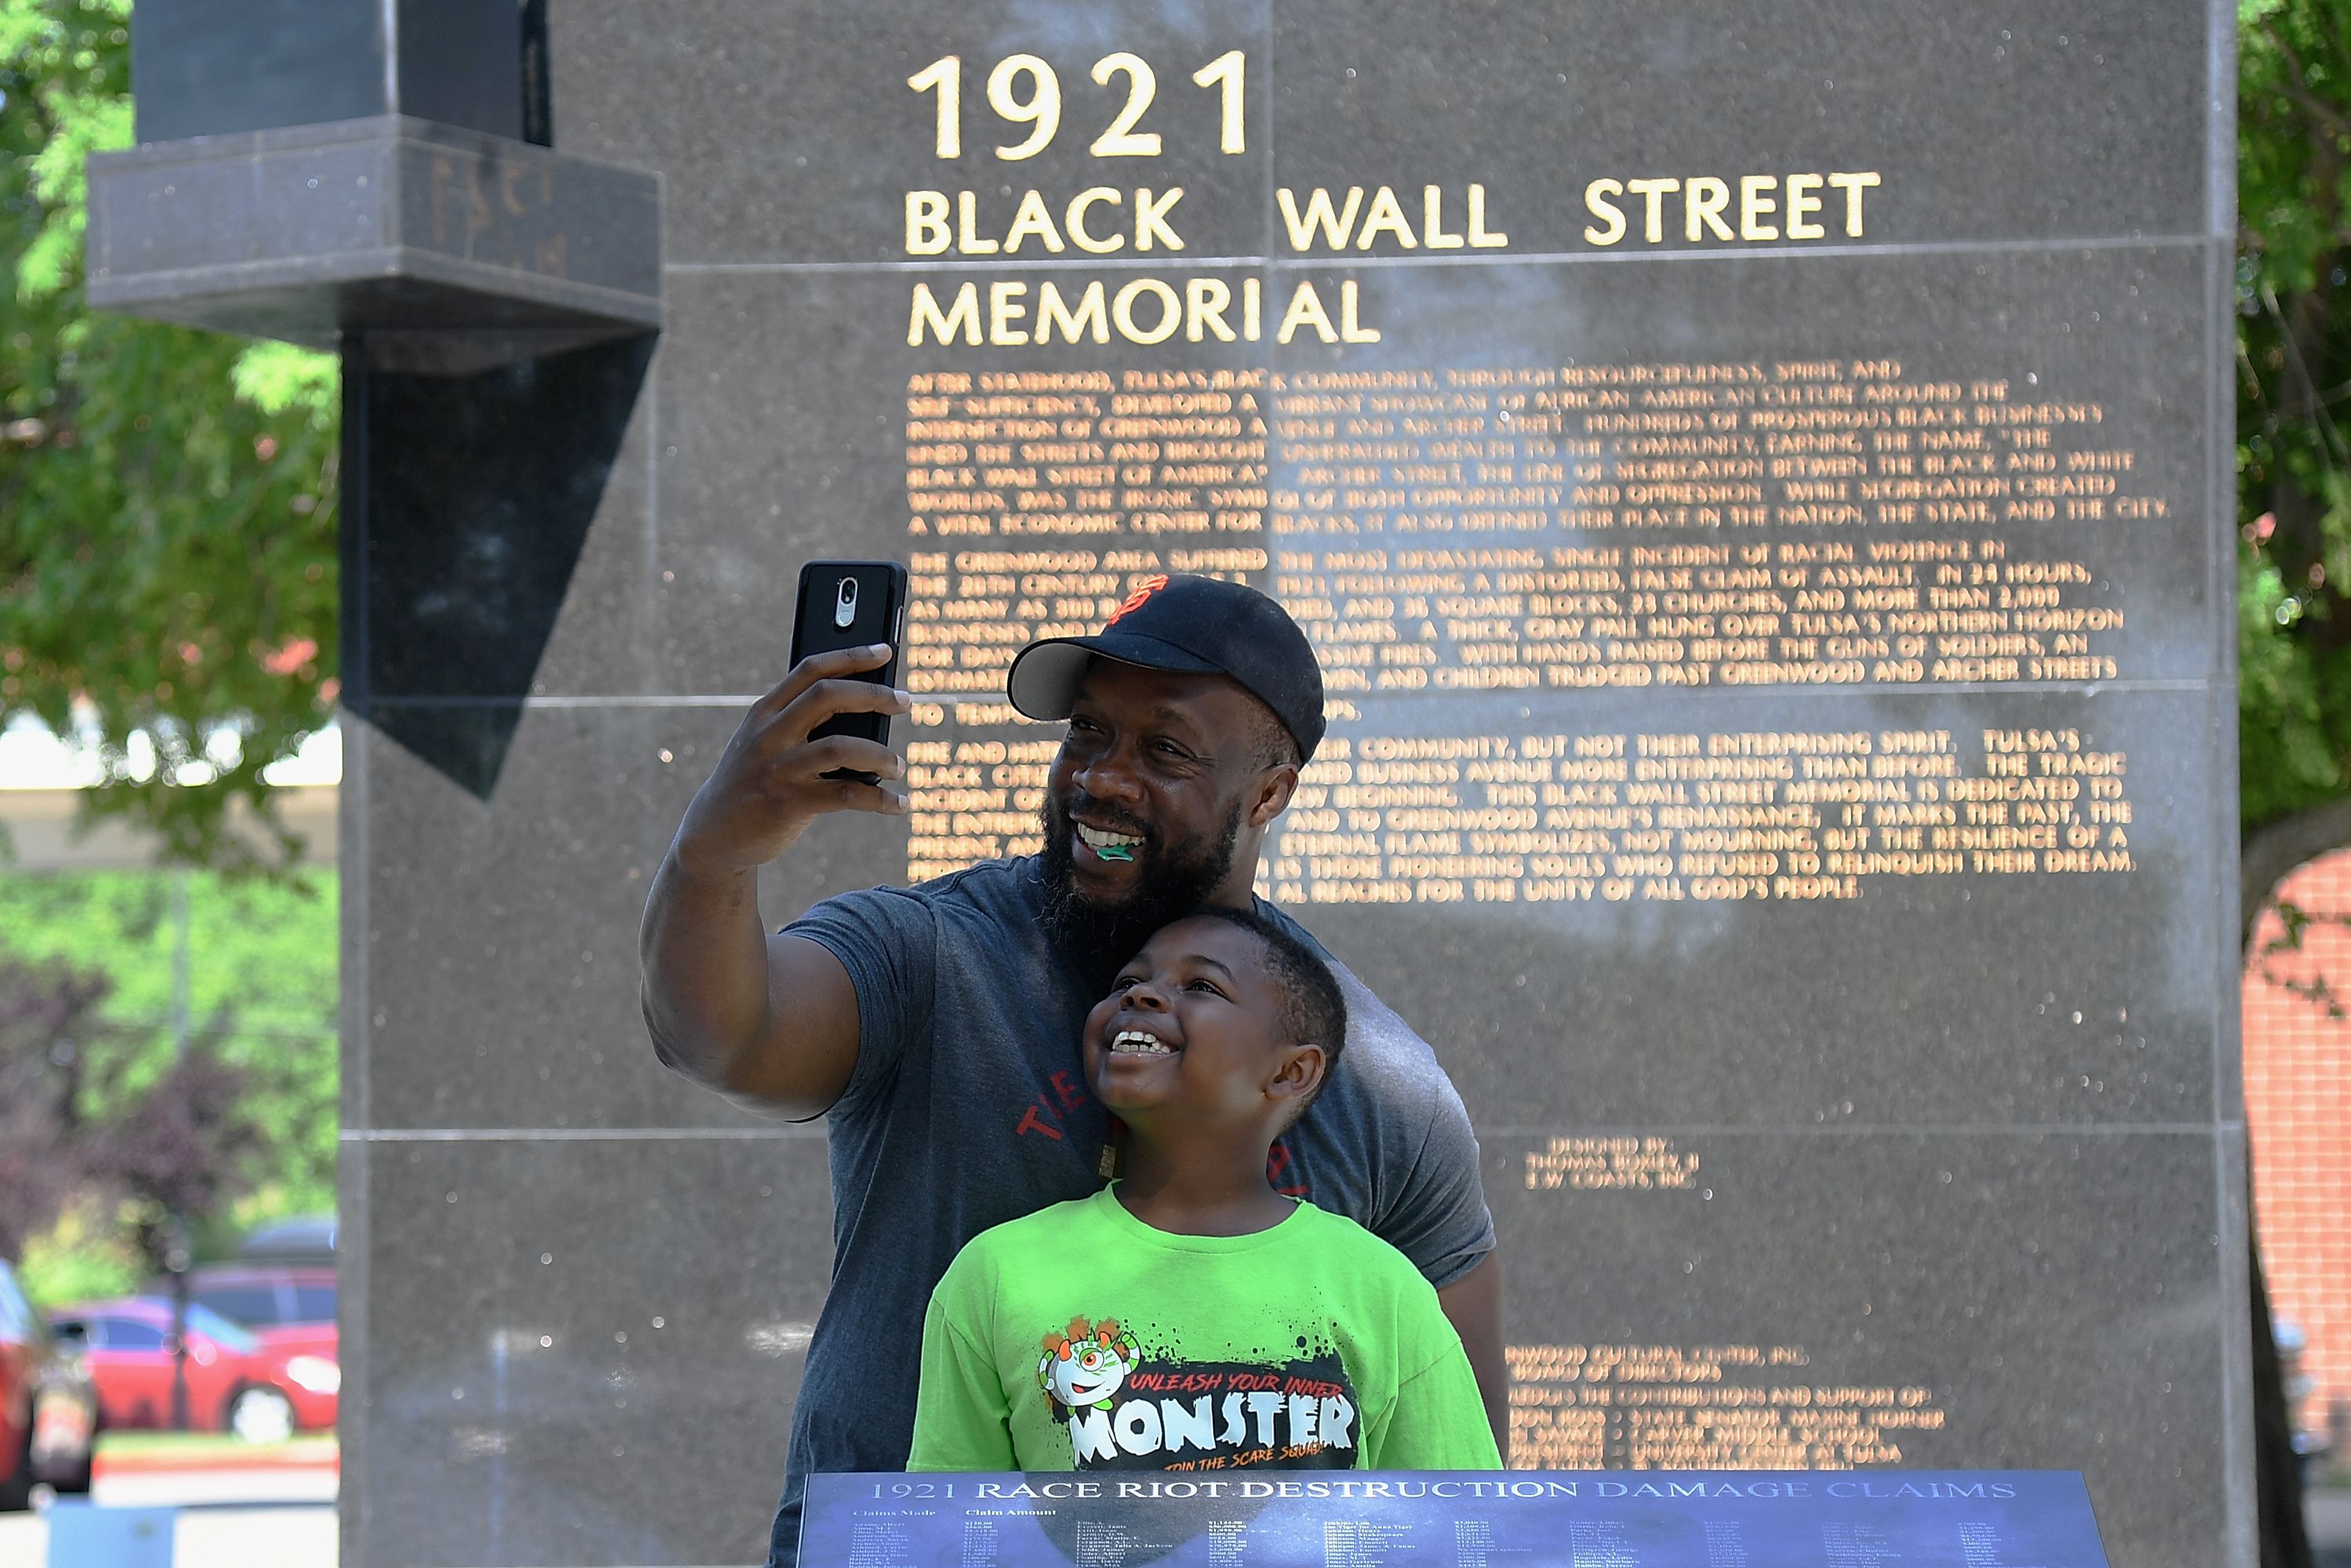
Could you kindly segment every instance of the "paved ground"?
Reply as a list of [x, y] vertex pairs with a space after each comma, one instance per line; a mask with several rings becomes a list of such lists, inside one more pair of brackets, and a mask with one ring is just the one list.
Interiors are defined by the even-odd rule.
[[[92, 1501], [104, 1508], [170, 1507], [181, 1510], [173, 1526], [173, 1568], [332, 1568], [337, 1557], [336, 1470], [329, 1465], [260, 1465], [241, 1468], [157, 1466], [110, 1466], [103, 1453]], [[39, 1512], [0, 1515], [0, 1568], [49, 1568], [49, 1523]]]
[[2318, 1568], [2351, 1568], [2351, 1490], [2311, 1493], [2307, 1500], [2305, 1519]]
[[269, 1506], [304, 1504], [332, 1505], [338, 1494], [338, 1475], [333, 1469], [307, 1468], [280, 1469], [216, 1469], [156, 1473], [99, 1474], [93, 1493], [93, 1501], [104, 1506]]
[[[173, 1568], [333, 1568], [339, 1550], [335, 1511], [330, 1503], [297, 1506], [197, 1506], [182, 1510], [174, 1531]], [[0, 1568], [47, 1568], [47, 1522], [37, 1514], [0, 1514]]]

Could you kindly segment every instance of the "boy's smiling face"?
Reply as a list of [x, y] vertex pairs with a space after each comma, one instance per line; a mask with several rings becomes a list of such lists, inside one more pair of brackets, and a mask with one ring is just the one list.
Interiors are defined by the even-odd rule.
[[1311, 1092], [1323, 1074], [1324, 1057], [1320, 1046], [1290, 1042], [1284, 1024], [1288, 998], [1268, 965], [1265, 946], [1256, 934], [1223, 919], [1198, 917], [1175, 922], [1157, 932], [1121, 970], [1111, 993], [1092, 1010], [1083, 1034], [1087, 1079], [1102, 1104], [1140, 1131], [1176, 1125], [1253, 1132], [1260, 1122], [1278, 1128], [1299, 1096]]

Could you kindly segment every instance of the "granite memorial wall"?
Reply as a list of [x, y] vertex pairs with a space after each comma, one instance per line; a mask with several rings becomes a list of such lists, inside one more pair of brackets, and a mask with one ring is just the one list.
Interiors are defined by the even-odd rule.
[[[359, 1565], [716, 1563], [759, 1556], [830, 1249], [823, 1133], [745, 1114], [660, 1070], [638, 1022], [634, 933], [651, 870], [743, 706], [783, 674], [794, 574], [813, 555], [908, 561], [911, 821], [827, 821], [763, 884], [771, 919], [837, 889], [923, 877], [1029, 845], [1053, 730], [1012, 718], [1000, 673], [1024, 641], [1095, 624], [1153, 573], [1230, 574], [1280, 596], [1322, 653], [1332, 728], [1266, 859], [1263, 884], [1436, 1044], [1477, 1121], [1508, 1280], [1514, 1463], [1551, 1468], [1913, 1466], [2082, 1469], [2118, 1568], [2250, 1563], [2241, 1118], [2236, 1084], [2230, 402], [2231, 11], [2217, 3], [1414, 5], [1358, 0], [812, 5], [559, 0], [545, 21], [554, 147], [663, 178], [663, 332], [455, 377], [351, 353], [346, 810], [346, 1560]], [[1050, 1092], [1006, 1136], [1060, 1137]]]

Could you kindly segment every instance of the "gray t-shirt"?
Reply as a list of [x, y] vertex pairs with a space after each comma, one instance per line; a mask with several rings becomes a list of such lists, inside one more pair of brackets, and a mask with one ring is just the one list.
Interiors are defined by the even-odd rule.
[[[1053, 952], [1042, 922], [1042, 878], [1035, 859], [990, 862], [919, 886], [858, 891], [823, 902], [786, 929], [832, 951], [852, 979], [860, 1008], [860, 1052], [847, 1089], [828, 1114], [836, 1248], [831, 1287], [810, 1343], [792, 1427], [785, 1492], [772, 1537], [770, 1564], [791, 1568], [797, 1557], [802, 1479], [810, 1472], [902, 1470], [910, 1449], [924, 1312], [933, 1288], [964, 1244], [989, 1227], [1097, 1190], [1107, 1115], [1090, 1095], [1081, 1060], [1081, 1026], [1098, 997]], [[1459, 1098], [1427, 1045], [1343, 968], [1334, 965], [1349, 1005], [1348, 1043], [1328, 1086], [1273, 1151], [1268, 1166], [1278, 1188], [1353, 1218], [1401, 1250], [1439, 1288], [1467, 1273], [1495, 1244], [1471, 1127]], [[1313, 938], [1262, 902], [1259, 906], [1311, 944]]]

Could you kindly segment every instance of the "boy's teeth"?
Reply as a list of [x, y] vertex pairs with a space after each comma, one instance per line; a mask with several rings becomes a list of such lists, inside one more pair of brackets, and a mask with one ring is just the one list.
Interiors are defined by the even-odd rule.
[[1110, 1046], [1113, 1052], [1174, 1054], [1173, 1049], [1146, 1031], [1130, 1030], [1122, 1031], [1114, 1037]]

